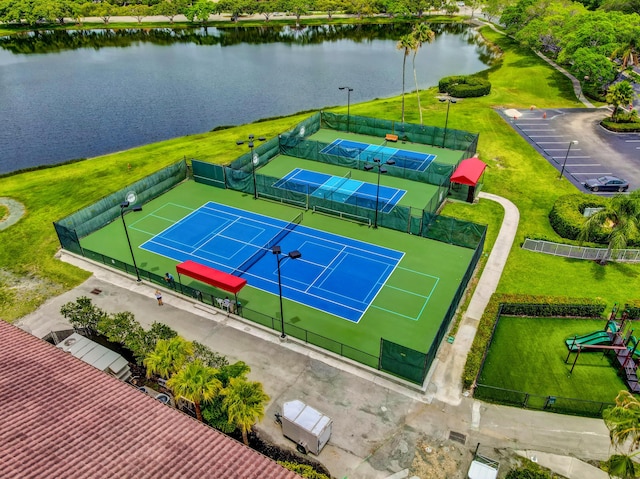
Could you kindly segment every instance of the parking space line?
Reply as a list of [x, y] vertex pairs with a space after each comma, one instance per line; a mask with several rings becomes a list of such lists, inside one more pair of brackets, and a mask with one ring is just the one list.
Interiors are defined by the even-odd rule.
[[596, 163], [587, 163], [577, 164], [567, 163], [567, 167], [571, 166], [572, 167], [600, 167], [603, 165]]
[[564, 135], [531, 135], [528, 137], [533, 138], [549, 138], [560, 137], [564, 137]]
[[522, 130], [526, 132], [527, 131], [557, 131], [554, 129], [527, 129], [521, 128]]
[[625, 140], [625, 142], [640, 142], [640, 140]]
[[572, 175], [592, 175], [599, 176], [606, 175], [610, 175], [614, 174], [610, 172], [598, 172], [600, 173], [594, 172], [582, 172], [584, 173], [578, 172], [571, 172]]
[[[561, 141], [538, 141], [535, 143], [542, 144], [564, 144], [567, 142]], [[575, 149], [572, 151], [580, 151], [580, 149]], [[567, 149], [565, 148], [564, 148], [565, 150]]]

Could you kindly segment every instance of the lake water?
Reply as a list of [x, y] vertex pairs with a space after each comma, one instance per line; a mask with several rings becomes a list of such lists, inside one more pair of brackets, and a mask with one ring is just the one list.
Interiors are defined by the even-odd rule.
[[[219, 126], [249, 123], [258, 119], [348, 103], [347, 96], [338, 86], [352, 87], [351, 103], [401, 94], [403, 53], [396, 49], [397, 40], [409, 30], [410, 26], [350, 26], [294, 28], [287, 27], [181, 30], [60, 32], [1, 38], [0, 44], [0, 174], [31, 167], [96, 156], [170, 138], [207, 131]], [[478, 72], [492, 60], [489, 51], [481, 44], [473, 31], [462, 25], [433, 26], [437, 40], [421, 49], [416, 59], [420, 88], [436, 85], [442, 76]], [[407, 60], [406, 91], [414, 88], [410, 54]]]

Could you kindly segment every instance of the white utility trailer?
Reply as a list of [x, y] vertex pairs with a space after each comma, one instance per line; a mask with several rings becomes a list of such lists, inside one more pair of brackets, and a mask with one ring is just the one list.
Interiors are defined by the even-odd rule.
[[281, 417], [283, 435], [296, 442], [298, 451], [306, 454], [308, 452], [318, 455], [330, 438], [332, 429], [332, 421], [329, 417], [309, 406], [299, 400], [293, 400], [283, 404], [283, 413]]

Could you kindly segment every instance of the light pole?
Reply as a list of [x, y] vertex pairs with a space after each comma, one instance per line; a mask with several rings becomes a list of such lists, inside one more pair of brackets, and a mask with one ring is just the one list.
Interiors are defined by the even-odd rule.
[[[377, 167], [378, 171], [375, 209], [374, 220], [374, 228], [377, 228], [378, 213], [379, 205], [380, 175], [388, 172], [381, 163], [381, 160], [377, 158], [374, 159], [374, 164], [365, 164], [364, 168], [367, 172]], [[396, 160], [390, 159], [385, 162], [386, 165], [394, 165]]]
[[132, 211], [137, 212], [142, 211], [142, 207], [138, 205], [133, 206], [132, 210], [126, 210], [130, 205], [129, 201], [125, 201], [120, 204], [121, 210], [121, 217], [126, 236], [126, 237], [132, 258], [134, 267], [136, 272], [137, 282], [141, 282], [141, 280], [138, 268], [136, 262], [133, 250], [128, 233], [126, 223], [124, 217], [126, 211]]
[[254, 135], [250, 134], [248, 137], [248, 145], [251, 151], [251, 156], [252, 174], [254, 193], [254, 199], [258, 199], [257, 190], [256, 176], [255, 165], [259, 162], [259, 158], [257, 157], [254, 158]]
[[571, 149], [572, 145], [576, 145], [578, 144], [578, 140], [572, 140], [571, 142], [570, 140], [568, 147], [562, 166], [558, 179], [562, 179], [565, 168], [569, 153]]
[[443, 140], [442, 147], [444, 148], [445, 146], [447, 131], [449, 112], [450, 104], [452, 103], [456, 103], [456, 100], [451, 98], [439, 98], [440, 103], [441, 102], [447, 102], [447, 107], [445, 123]]
[[272, 247], [272, 253], [276, 256], [277, 262], [278, 281], [279, 291], [280, 312], [281, 318], [281, 337], [283, 340], [286, 336], [284, 329], [283, 302], [282, 293], [282, 289], [281, 274], [280, 265], [282, 258], [289, 258], [293, 260], [301, 258], [301, 253], [297, 250], [293, 250], [286, 254], [282, 254], [281, 246], [276, 245]]
[[347, 92], [348, 105], [347, 124], [347, 133], [351, 132], [350, 131], [350, 94], [353, 90], [354, 89], [349, 87], [345, 86], [343, 87], [339, 87], [339, 90], [346, 90]]

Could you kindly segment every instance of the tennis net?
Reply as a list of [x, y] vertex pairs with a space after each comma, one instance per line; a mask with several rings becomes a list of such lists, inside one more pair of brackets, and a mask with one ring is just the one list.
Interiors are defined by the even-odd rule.
[[350, 179], [351, 179], [351, 171], [348, 171], [346, 175], [345, 175], [339, 180], [337, 184], [333, 186], [326, 189], [322, 188], [322, 198], [326, 199], [330, 197], [338, 190]]
[[303, 213], [300, 213], [264, 245], [260, 248], [237, 268], [231, 274], [239, 276], [245, 273], [271, 250], [273, 246], [277, 245], [281, 241], [302, 222], [303, 217]]

